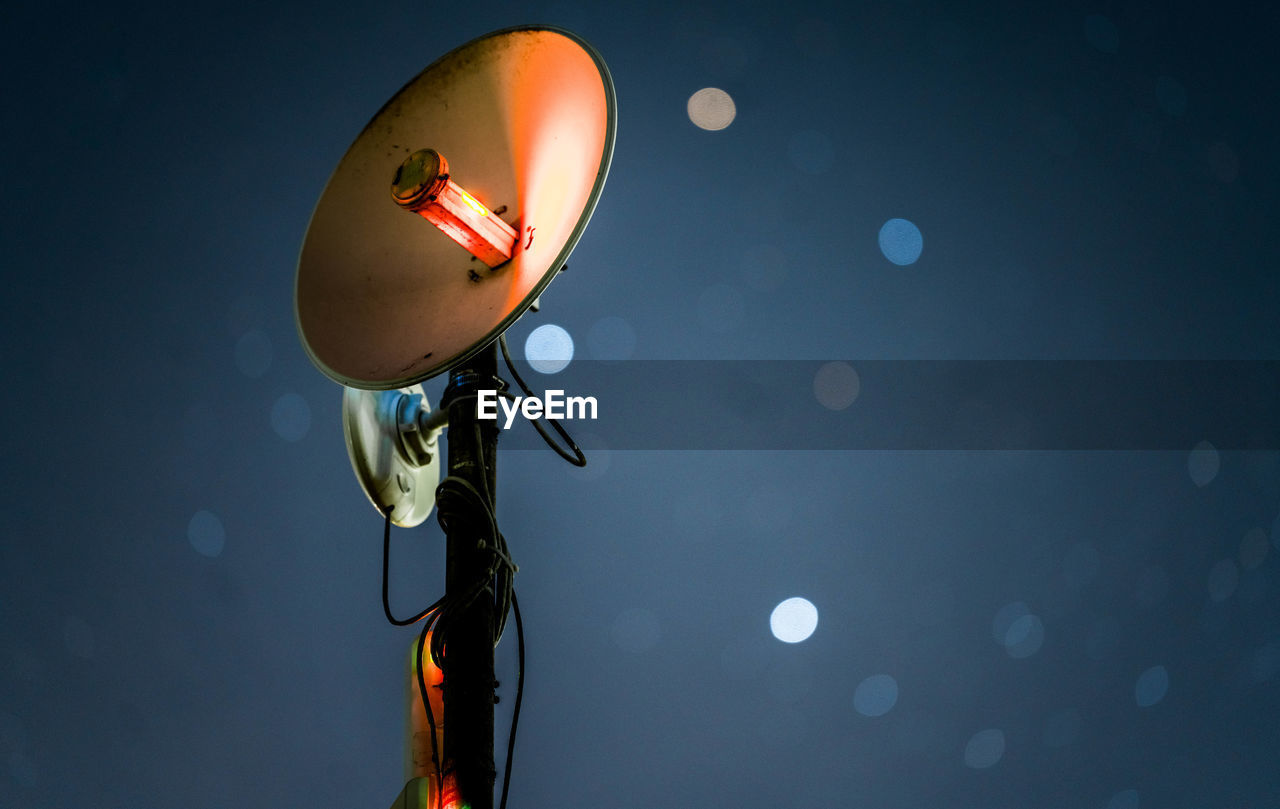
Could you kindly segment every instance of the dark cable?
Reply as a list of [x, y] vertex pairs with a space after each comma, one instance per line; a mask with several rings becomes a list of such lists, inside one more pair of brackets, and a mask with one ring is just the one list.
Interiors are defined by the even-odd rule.
[[[522, 619], [512, 582], [518, 567], [511, 559], [505, 538], [498, 529], [494, 501], [487, 479], [488, 459], [484, 457], [482, 437], [478, 423], [475, 430], [477, 456], [481, 463], [481, 491], [466, 480], [451, 475], [442, 480], [436, 491], [437, 521], [447, 536], [450, 520], [475, 521], [485, 547], [491, 551], [490, 563], [483, 576], [460, 593], [448, 593], [410, 619], [396, 619], [391, 611], [389, 600], [389, 549], [392, 506], [387, 509], [384, 529], [382, 597], [385, 617], [394, 625], [403, 627], [427, 618], [416, 645], [416, 680], [431, 734], [432, 760], [437, 778], [437, 794], [443, 796], [444, 780], [437, 740], [435, 717], [431, 708], [423, 658], [428, 635], [432, 637], [430, 654], [433, 663], [443, 670], [445, 640], [455, 617], [466, 610], [482, 593], [488, 591], [494, 599], [494, 646], [501, 640], [509, 613], [514, 613], [517, 633], [518, 657], [517, 691], [508, 741], [500, 809], [506, 807], [525, 676], [525, 647]], [[569, 447], [571, 454], [558, 444], [535, 419], [533, 425], [545, 442], [561, 457], [573, 465], [586, 466], [586, 456], [556, 419], [549, 419], [553, 427]], [[514, 366], [506, 344], [505, 335], [500, 335], [499, 344], [508, 370], [526, 396], [534, 395]], [[462, 398], [474, 398], [476, 394], [464, 394]], [[502, 395], [515, 398], [504, 389]]]
[[436, 623], [439, 616], [438, 610], [446, 599], [442, 597], [426, 609], [409, 619], [398, 619], [392, 614], [389, 603], [389, 551], [391, 516], [394, 509], [394, 505], [387, 507], [384, 528], [382, 583], [382, 600], [385, 617], [395, 626], [407, 626], [428, 617], [420, 634], [416, 650], [415, 670], [418, 687], [430, 730], [433, 767], [437, 777], [437, 794], [443, 794], [443, 776], [441, 769], [435, 719], [430, 703], [423, 662], [423, 656], [426, 638]]
[[514, 573], [518, 572], [518, 567], [510, 558], [505, 538], [498, 529], [495, 514], [496, 503], [487, 481], [487, 464], [483, 456], [483, 443], [480, 427], [476, 423], [474, 430], [477, 457], [482, 460], [481, 491], [463, 480], [456, 481], [462, 486], [457, 491], [465, 493], [485, 516], [490, 532], [488, 536], [494, 552], [494, 562], [490, 569], [497, 577], [495, 592], [495, 622], [494, 647], [502, 637], [508, 612], [514, 612], [517, 632], [518, 662], [517, 689], [504, 769], [503, 784], [499, 809], [505, 809], [509, 788], [515, 741], [523, 695], [525, 652], [522, 620], [513, 586]]
[[[494, 627], [495, 645], [503, 633], [509, 601], [507, 594], [516, 568], [507, 551], [505, 539], [498, 531], [492, 509], [485, 496], [469, 482], [452, 475], [441, 482], [436, 491], [437, 520], [447, 535], [451, 523], [470, 521], [491, 555], [489, 566], [480, 578], [460, 594], [449, 596], [441, 606], [437, 624], [441, 630], [432, 636], [432, 659], [442, 666], [444, 642], [453, 619], [488, 589], [495, 599]], [[496, 589], [490, 587], [496, 577], [499, 583]]]
[[[541, 425], [541, 419], [530, 419], [532, 424], [546, 443], [562, 458], [575, 466], [584, 467], [587, 462], [585, 455], [558, 421], [554, 419], [546, 419], [564, 440], [572, 451], [573, 455], [568, 454], [564, 448], [554, 441]], [[533, 396], [532, 392], [516, 369], [509, 353], [504, 333], [499, 336], [499, 345], [506, 365], [512, 376], [526, 396]]]
[[[450, 523], [470, 521], [490, 554], [490, 563], [482, 577], [458, 595], [450, 595], [428, 621], [437, 629], [432, 635], [431, 654], [436, 666], [444, 667], [444, 643], [454, 619], [486, 591], [494, 598], [494, 646], [502, 636], [510, 606], [514, 604], [513, 575], [517, 568], [509, 555], [505, 539], [498, 529], [494, 512], [492, 495], [489, 489], [480, 431], [478, 425], [474, 433], [482, 466], [481, 477], [483, 493], [468, 481], [452, 475], [444, 479], [436, 490], [437, 520], [447, 536]], [[521, 667], [518, 683], [516, 707], [517, 713], [522, 699], [523, 675], [523, 637], [520, 618], [517, 612]], [[514, 739], [514, 729], [518, 714], [513, 720], [503, 792], [505, 802], [510, 768], [510, 752]], [[420, 640], [420, 648], [425, 639], [425, 633]], [[421, 686], [425, 700], [425, 686]]]
[[429, 695], [425, 678], [425, 667], [423, 661], [423, 657], [426, 638], [434, 622], [429, 620], [425, 623], [417, 644], [415, 666], [420, 695], [429, 724], [431, 739], [432, 761], [437, 783], [437, 795], [442, 796], [444, 783], [437, 740], [437, 733], [434, 715], [430, 705]]
[[[496, 572], [494, 646], [496, 647], [504, 633], [512, 596], [514, 575], [519, 569], [510, 556], [505, 538], [498, 529], [496, 519], [496, 502], [493, 494], [490, 490], [486, 474], [479, 475], [483, 489], [483, 505], [492, 525], [492, 536], [497, 538], [495, 551], [503, 564], [497, 566]], [[483, 456], [483, 440], [478, 422], [474, 427], [474, 438], [478, 458]]]
[[398, 619], [393, 616], [389, 603], [389, 554], [391, 514], [395, 506], [390, 506], [385, 510], [386, 520], [384, 528], [382, 582], [382, 601], [385, 615], [389, 622], [397, 626], [408, 626], [421, 620], [439, 607], [444, 600], [443, 597], [410, 619]]

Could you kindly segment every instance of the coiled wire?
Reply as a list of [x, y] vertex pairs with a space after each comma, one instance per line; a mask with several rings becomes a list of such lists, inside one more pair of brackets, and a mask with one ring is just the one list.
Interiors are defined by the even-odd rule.
[[[434, 717], [422, 662], [429, 636], [431, 660], [443, 670], [446, 640], [454, 621], [487, 591], [494, 600], [494, 646], [498, 644], [505, 630], [508, 614], [514, 611], [517, 633], [518, 657], [517, 689], [507, 748], [500, 808], [505, 809], [508, 795], [516, 734], [523, 695], [525, 656], [523, 624], [514, 589], [514, 575], [519, 569], [511, 558], [505, 538], [498, 529], [493, 496], [488, 487], [487, 475], [481, 474], [482, 491], [466, 480], [452, 475], [441, 481], [435, 493], [438, 524], [447, 535], [451, 523], [463, 528], [469, 523], [476, 531], [484, 549], [490, 550], [490, 561], [483, 575], [459, 592], [447, 593], [422, 611], [407, 619], [395, 618], [390, 607], [388, 578], [391, 515], [394, 507], [386, 508], [383, 544], [382, 599], [385, 617], [395, 626], [406, 626], [425, 620], [416, 648], [416, 674], [419, 691], [431, 731], [432, 760], [437, 778], [437, 795], [443, 795], [444, 779]], [[586, 466], [586, 456], [556, 419], [547, 419], [568, 446], [568, 451], [557, 443], [543, 427], [540, 420], [531, 420], [542, 439], [562, 458], [575, 466]], [[499, 346], [508, 370], [526, 396], [533, 395], [511, 360], [505, 337], [500, 335]], [[482, 437], [478, 423], [474, 430], [476, 457], [484, 463]], [[500, 394], [513, 399], [512, 394], [504, 390]]]

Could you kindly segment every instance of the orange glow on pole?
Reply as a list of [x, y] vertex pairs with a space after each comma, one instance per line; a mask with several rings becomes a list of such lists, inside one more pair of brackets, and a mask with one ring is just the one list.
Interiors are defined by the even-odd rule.
[[[418, 678], [417, 643], [416, 638], [409, 649], [406, 685], [406, 703], [407, 711], [405, 775], [407, 779], [424, 778], [430, 782], [430, 796], [437, 798], [439, 776], [433, 758], [431, 725], [423, 706]], [[432, 662], [430, 650], [431, 636], [430, 632], [424, 647], [421, 662], [435, 729], [435, 752], [443, 764], [444, 743], [443, 671]], [[431, 800], [431, 806], [436, 809], [440, 806], [438, 800]]]
[[442, 797], [443, 797], [441, 809], [467, 809], [467, 805], [462, 802], [455, 778], [451, 773], [445, 777]]
[[511, 259], [517, 244], [517, 232], [450, 178], [448, 164], [444, 156], [432, 149], [424, 149], [410, 155], [398, 168], [392, 183], [392, 197], [398, 205], [425, 218], [465, 249], [492, 269]]

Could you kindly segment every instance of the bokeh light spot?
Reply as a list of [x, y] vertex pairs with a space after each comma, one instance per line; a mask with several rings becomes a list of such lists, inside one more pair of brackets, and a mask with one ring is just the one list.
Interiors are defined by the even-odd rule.
[[1144, 708], [1154, 706], [1163, 700], [1169, 687], [1169, 675], [1164, 666], [1154, 666], [1144, 671], [1138, 678], [1135, 685], [1135, 699], [1138, 706]]
[[964, 759], [966, 765], [975, 769], [984, 769], [992, 766], [999, 762], [1005, 751], [1005, 738], [1003, 732], [998, 729], [987, 729], [973, 735], [965, 746]]
[[641, 608], [627, 610], [618, 615], [613, 622], [612, 633], [615, 644], [625, 651], [638, 654], [654, 648], [659, 642], [661, 635], [660, 625], [655, 614], [650, 610]]
[[1086, 17], [1084, 25], [1085, 36], [1088, 43], [1100, 51], [1113, 54], [1118, 52], [1120, 42], [1118, 29], [1108, 17], [1100, 14], [1091, 14]]
[[854, 694], [854, 706], [858, 713], [868, 717], [878, 717], [887, 713], [895, 706], [898, 696], [898, 684], [892, 676], [885, 674], [877, 674], [864, 679], [857, 687]]
[[1018, 659], [1030, 657], [1038, 651], [1043, 644], [1045, 636], [1043, 624], [1038, 616], [1029, 614], [1020, 617], [1012, 623], [1006, 635], [1005, 644], [1006, 652], [1012, 657]]
[[699, 90], [690, 96], [687, 103], [687, 115], [695, 125], [704, 130], [715, 131], [724, 129], [732, 123], [736, 116], [736, 107], [730, 95], [723, 90], [713, 87], [707, 87]]
[[1210, 571], [1208, 578], [1208, 588], [1210, 596], [1214, 601], [1224, 601], [1233, 595], [1239, 583], [1239, 571], [1234, 560], [1230, 559], [1224, 559], [1216, 563]]
[[223, 551], [225, 543], [225, 530], [219, 518], [214, 514], [205, 510], [200, 510], [194, 515], [189, 522], [187, 530], [188, 541], [197, 552], [204, 556], [212, 558], [219, 556]]
[[1191, 478], [1197, 487], [1204, 487], [1216, 477], [1220, 470], [1220, 456], [1215, 447], [1207, 441], [1201, 441], [1190, 451], [1188, 459], [1188, 471]]
[[996, 643], [1005, 646], [1010, 629], [1015, 622], [1021, 618], [1031, 614], [1030, 609], [1027, 604], [1021, 601], [1017, 601], [1006, 604], [999, 609], [993, 619], [992, 626], [992, 636]]
[[826, 135], [817, 131], [807, 130], [793, 134], [788, 142], [787, 151], [788, 158], [794, 167], [807, 174], [818, 175], [825, 173], [833, 166], [835, 154], [832, 143]]
[[816, 607], [804, 597], [792, 597], [781, 602], [773, 610], [770, 617], [770, 630], [777, 639], [787, 643], [797, 643], [805, 640], [811, 636], [815, 630], [818, 622], [818, 613]]
[[860, 379], [854, 368], [845, 362], [835, 361], [823, 364], [815, 374], [813, 385], [814, 394], [818, 402], [828, 410], [839, 411], [846, 409], [855, 401], [860, 391]]
[[1107, 805], [1107, 809], [1139, 809], [1140, 802], [1138, 792], [1133, 789], [1128, 789], [1117, 792], [1112, 796]]
[[600, 319], [589, 328], [586, 338], [587, 345], [593, 358], [603, 360], [628, 360], [633, 354], [636, 342], [636, 335], [630, 323], [621, 317], [611, 315]]
[[884, 223], [879, 232], [878, 240], [881, 251], [886, 258], [893, 263], [902, 266], [913, 264], [918, 260], [922, 252], [923, 244], [922, 234], [915, 224], [908, 220], [900, 218], [893, 218]]
[[273, 405], [271, 412], [271, 423], [274, 430], [282, 439], [292, 442], [298, 442], [308, 434], [311, 424], [311, 410], [306, 400], [298, 393], [287, 393], [280, 396]]
[[251, 378], [261, 378], [270, 367], [273, 357], [272, 345], [265, 333], [258, 329], [251, 329], [242, 335], [236, 343], [235, 352], [235, 361], [238, 368], [243, 374]]
[[524, 350], [526, 359], [535, 371], [548, 375], [558, 373], [568, 366], [574, 356], [574, 344], [572, 338], [564, 328], [553, 324], [544, 324], [534, 329], [526, 338]]

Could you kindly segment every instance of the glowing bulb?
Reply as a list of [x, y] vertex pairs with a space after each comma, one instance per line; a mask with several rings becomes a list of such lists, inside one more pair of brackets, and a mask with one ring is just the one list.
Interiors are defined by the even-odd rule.
[[423, 149], [410, 155], [396, 171], [391, 188], [393, 199], [401, 207], [418, 214], [432, 223], [442, 232], [492, 269], [511, 259], [517, 246], [517, 232], [497, 216], [490, 216], [490, 210], [450, 178], [447, 160], [433, 149]]

